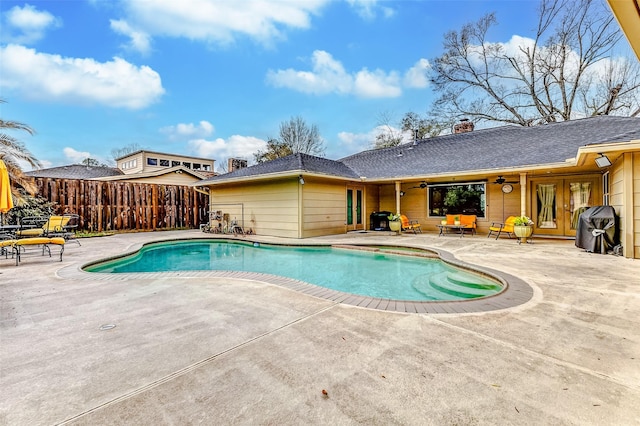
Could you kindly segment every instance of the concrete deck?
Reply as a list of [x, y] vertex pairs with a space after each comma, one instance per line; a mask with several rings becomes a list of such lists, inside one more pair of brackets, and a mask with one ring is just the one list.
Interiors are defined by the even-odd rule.
[[[20, 266], [0, 257], [0, 425], [99, 424], [446, 424], [563, 424], [640, 425], [640, 262], [613, 256], [586, 253], [569, 241], [537, 239], [534, 244], [519, 245], [512, 239], [493, 240], [482, 236], [455, 238], [430, 234], [397, 236], [386, 233], [353, 234], [309, 239], [301, 243], [351, 244], [361, 242], [429, 247], [448, 251], [462, 261], [520, 277], [534, 289], [532, 298], [521, 305], [482, 313], [452, 314], [399, 313], [368, 309], [313, 296], [278, 285], [237, 277], [214, 277], [193, 273], [102, 278], [79, 271], [80, 264], [133, 250], [146, 241], [207, 236], [198, 231], [126, 234], [81, 240], [82, 246], [68, 243], [61, 263], [55, 257], [25, 256]], [[257, 241], [295, 243], [299, 241], [254, 237]], [[100, 330], [111, 323], [115, 328]]]

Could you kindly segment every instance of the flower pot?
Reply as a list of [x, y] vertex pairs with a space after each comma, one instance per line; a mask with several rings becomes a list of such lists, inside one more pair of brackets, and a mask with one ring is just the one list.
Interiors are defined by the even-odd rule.
[[519, 242], [526, 242], [526, 239], [532, 235], [533, 231], [533, 226], [529, 225], [515, 225], [514, 228], [514, 234], [520, 239]]
[[398, 233], [401, 229], [401, 222], [399, 221], [390, 221], [389, 224], [390, 230]]
[[454, 223], [454, 225], [458, 226], [461, 225], [461, 221], [459, 220], [455, 220]]
[[445, 219], [441, 220], [441, 225], [447, 225], [447, 221], [448, 220]]

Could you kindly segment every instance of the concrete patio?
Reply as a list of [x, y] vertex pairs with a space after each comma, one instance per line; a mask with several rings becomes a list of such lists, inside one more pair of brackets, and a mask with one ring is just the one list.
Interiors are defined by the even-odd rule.
[[[533, 297], [523, 305], [490, 312], [466, 314], [430, 314], [385, 312], [338, 303], [265, 282], [232, 277], [218, 278], [191, 273], [101, 277], [78, 270], [86, 262], [131, 251], [152, 240], [208, 237], [199, 230], [124, 234], [81, 240], [82, 246], [68, 243], [61, 263], [55, 257], [25, 256], [19, 267], [10, 259], [0, 258], [0, 425], [280, 424], [539, 425], [640, 425], [640, 262], [619, 257], [586, 253], [571, 241], [536, 239], [534, 244], [516, 244], [515, 240], [475, 237], [440, 237], [432, 233], [396, 236], [389, 233], [357, 233], [299, 241], [252, 237], [261, 242], [349, 244], [357, 242], [431, 247], [447, 251], [460, 260], [517, 276], [534, 288]], [[102, 331], [103, 324], [116, 326]]]

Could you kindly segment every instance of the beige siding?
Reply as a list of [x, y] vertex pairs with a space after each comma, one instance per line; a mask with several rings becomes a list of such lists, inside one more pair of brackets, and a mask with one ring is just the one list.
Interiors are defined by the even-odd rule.
[[302, 227], [302, 238], [323, 235], [340, 234], [346, 232], [346, 184], [316, 182], [306, 178], [306, 182], [302, 189], [302, 206], [303, 210]]
[[370, 221], [370, 215], [374, 212], [381, 211], [379, 203], [379, 190], [377, 185], [367, 185], [365, 188], [365, 194], [364, 198], [365, 206], [364, 213], [365, 229], [370, 229], [371, 226]]
[[617, 161], [611, 169], [610, 174], [610, 184], [611, 188], [610, 203], [615, 209], [619, 217], [620, 231], [620, 237], [624, 250], [625, 257], [640, 258], [640, 153], [628, 153], [623, 156], [622, 161]]
[[252, 185], [236, 186], [223, 188], [211, 187], [210, 198], [210, 207], [212, 211], [220, 210], [232, 219], [236, 218], [240, 224], [244, 223], [244, 228], [251, 228], [256, 234], [294, 238], [299, 238], [298, 231], [298, 180], [290, 179]]

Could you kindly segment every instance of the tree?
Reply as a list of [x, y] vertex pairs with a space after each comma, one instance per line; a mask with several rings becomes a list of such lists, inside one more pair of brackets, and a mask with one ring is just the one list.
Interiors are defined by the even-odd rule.
[[[31, 194], [35, 194], [37, 188], [32, 178], [24, 174], [19, 163], [20, 161], [25, 162], [35, 168], [40, 168], [41, 164], [25, 146], [22, 142], [4, 132], [4, 129], [25, 131], [31, 135], [35, 133], [33, 129], [26, 124], [14, 121], [6, 121], [0, 118], [0, 127], [3, 131], [0, 135], [0, 157], [6, 164], [12, 186], [12, 192], [16, 200], [23, 200], [23, 194], [17, 190], [19, 186]], [[5, 103], [4, 99], [0, 99], [0, 103]]]
[[417, 113], [411, 112], [407, 112], [403, 117], [401, 121], [401, 127], [403, 131], [408, 132], [417, 140], [420, 140], [440, 135], [444, 130], [450, 127], [449, 123], [440, 122], [433, 118], [425, 117], [420, 117]]
[[488, 40], [489, 30], [498, 23], [494, 14], [488, 14], [475, 23], [467, 24], [459, 31], [450, 31], [444, 37], [444, 53], [432, 61], [430, 80], [439, 96], [434, 103], [432, 113], [437, 116], [455, 120], [461, 116], [472, 120], [508, 123], [524, 126], [568, 120], [578, 117], [600, 115], [625, 115], [634, 116], [640, 114], [640, 70], [636, 61], [610, 57], [612, 51], [622, 36], [612, 14], [593, 0], [541, 0], [538, 16], [536, 35], [531, 39], [523, 39], [515, 49], [510, 44], [494, 43]]
[[253, 155], [257, 163], [262, 163], [286, 156], [291, 155], [293, 152], [292, 148], [288, 145], [275, 139], [270, 139], [267, 143], [267, 147], [265, 151], [259, 151]]
[[88, 157], [81, 162], [81, 164], [85, 165], [88, 167], [109, 167], [109, 165], [102, 163], [95, 159], [91, 158]]
[[297, 116], [280, 124], [279, 139], [270, 139], [267, 143], [267, 149], [254, 154], [255, 161], [260, 163], [296, 153], [302, 153], [320, 156], [324, 156], [325, 147], [316, 125], [309, 126], [301, 117]]
[[122, 157], [135, 152], [142, 150], [142, 148], [139, 144], [135, 143], [132, 143], [128, 145], [118, 149], [112, 149], [111, 152], [113, 159], [116, 160]]
[[404, 138], [402, 131], [393, 126], [392, 121], [391, 114], [385, 111], [379, 114], [378, 119], [378, 123], [376, 128], [377, 132], [374, 144], [374, 149], [378, 149], [396, 146], [403, 142]]
[[399, 124], [400, 131], [390, 123], [390, 117], [388, 113], [382, 113], [379, 118], [379, 122], [377, 127], [378, 131], [374, 145], [374, 149], [386, 148], [387, 147], [397, 146], [408, 138], [412, 139], [421, 140], [439, 135], [446, 129], [450, 127], [449, 123], [440, 122], [433, 118], [427, 117], [420, 117], [416, 112], [406, 112]]

